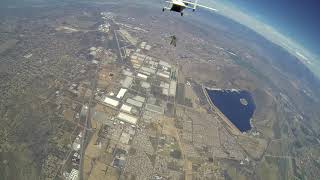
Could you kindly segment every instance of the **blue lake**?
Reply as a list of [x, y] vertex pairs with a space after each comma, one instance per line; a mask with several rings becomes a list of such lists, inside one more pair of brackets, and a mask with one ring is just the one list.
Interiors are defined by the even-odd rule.
[[[239, 91], [229, 90], [214, 90], [206, 89], [207, 92], [213, 104], [231, 121], [242, 133], [251, 129], [250, 120], [254, 112], [255, 108], [255, 104], [253, 99], [250, 93], [247, 91], [237, 90]], [[239, 100], [242, 99], [241, 101]]]

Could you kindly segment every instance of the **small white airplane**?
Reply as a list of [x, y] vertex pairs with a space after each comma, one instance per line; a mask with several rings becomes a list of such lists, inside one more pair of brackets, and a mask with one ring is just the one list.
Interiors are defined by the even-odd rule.
[[162, 11], [168, 10], [178, 12], [183, 16], [183, 13], [184, 9], [192, 9], [194, 12], [198, 6], [199, 7], [207, 9], [214, 11], [217, 11], [217, 9], [209, 7], [204, 5], [198, 4], [198, 0], [195, 0], [195, 2], [186, 1], [182, 0], [171, 0], [169, 1], [165, 1], [168, 3], [167, 6], [162, 9]]

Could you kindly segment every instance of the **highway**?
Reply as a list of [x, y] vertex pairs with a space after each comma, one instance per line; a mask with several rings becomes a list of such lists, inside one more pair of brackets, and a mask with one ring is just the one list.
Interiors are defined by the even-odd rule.
[[[80, 157], [79, 174], [79, 180], [83, 180], [84, 178], [83, 170], [84, 166], [85, 148], [86, 150], [85, 144], [86, 146], [86, 141], [88, 138], [88, 136], [87, 131], [90, 130], [90, 126], [92, 107], [92, 102], [94, 101], [94, 97], [96, 89], [98, 76], [99, 71], [100, 67], [100, 63], [99, 63], [96, 69], [94, 77], [91, 81], [91, 90], [92, 92], [90, 98], [88, 102], [88, 110], [86, 116], [86, 118], [83, 131], [83, 135], [81, 141]], [[114, 34], [114, 37], [116, 41], [117, 47], [119, 54], [121, 62], [122, 64], [124, 61], [121, 53], [120, 44], [117, 35], [116, 29], [113, 30]], [[117, 27], [114, 28], [118, 28], [113, 22], [112, 24]]]
[[91, 81], [91, 90], [92, 92], [88, 102], [88, 110], [86, 116], [85, 122], [83, 130], [83, 134], [81, 140], [80, 158], [79, 173], [79, 180], [83, 180], [83, 167], [85, 152], [86, 146], [85, 148], [86, 141], [88, 138], [87, 130], [90, 129], [91, 114], [92, 108], [92, 102], [94, 99], [95, 92], [96, 90], [98, 74], [100, 66], [100, 63], [99, 63], [96, 69], [94, 77]]

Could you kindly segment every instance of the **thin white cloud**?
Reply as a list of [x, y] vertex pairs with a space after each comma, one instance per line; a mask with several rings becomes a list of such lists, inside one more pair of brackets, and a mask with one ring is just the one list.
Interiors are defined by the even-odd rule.
[[[312, 53], [301, 45], [296, 42], [290, 38], [282, 34], [273, 27], [258, 20], [254, 16], [250, 16], [246, 13], [240, 10], [239, 8], [232, 4], [228, 3], [224, 0], [201, 0], [200, 3], [218, 9], [217, 13], [229, 18], [239, 23], [248, 27], [263, 36], [270, 41], [286, 49], [290, 53], [295, 56], [308, 66], [319, 78], [320, 76], [320, 72], [317, 71], [320, 67], [315, 67], [317, 63], [316, 60], [318, 56]], [[309, 65], [313, 64], [313, 66]]]
[[308, 58], [304, 56], [304, 55], [297, 51], [295, 53], [300, 57], [305, 60], [308, 60]]

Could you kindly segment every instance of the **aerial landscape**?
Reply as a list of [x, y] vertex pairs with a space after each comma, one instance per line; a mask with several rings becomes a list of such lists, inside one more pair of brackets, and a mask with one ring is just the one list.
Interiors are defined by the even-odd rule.
[[0, 2], [0, 179], [9, 180], [88, 180], [209, 180], [232, 179], [283, 180], [298, 179], [315, 180], [320, 177], [320, 81], [316, 74], [306, 66], [304, 62], [284, 48], [253, 30], [223, 15], [205, 10], [187, 13], [182, 16], [173, 12], [162, 12], [163, 3], [156, 0], [94, 0], [90, 1], [82, 0], [15, 0]]

